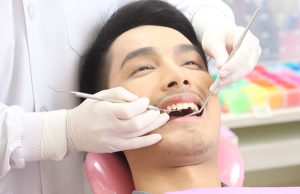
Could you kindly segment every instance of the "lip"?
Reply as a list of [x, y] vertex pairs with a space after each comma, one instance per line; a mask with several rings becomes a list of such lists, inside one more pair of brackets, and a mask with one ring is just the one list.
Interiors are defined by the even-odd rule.
[[202, 117], [194, 116], [190, 116], [186, 117], [182, 117], [170, 118], [170, 119], [167, 123], [167, 125], [169, 125], [173, 123], [180, 122], [188, 122], [190, 121], [202, 119]]
[[184, 103], [194, 103], [198, 105], [202, 105], [204, 100], [204, 97], [197, 94], [191, 93], [180, 93], [168, 97], [164, 99], [159, 103], [157, 107], [162, 109], [166, 109], [166, 107], [173, 104]]

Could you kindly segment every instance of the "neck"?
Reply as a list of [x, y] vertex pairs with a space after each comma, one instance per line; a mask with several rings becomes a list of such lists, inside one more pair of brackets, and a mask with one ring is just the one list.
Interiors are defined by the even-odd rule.
[[189, 189], [196, 188], [221, 187], [221, 183], [217, 166], [216, 161], [207, 161], [201, 164], [179, 167], [162, 166], [158, 167], [144, 166], [143, 165], [142, 170], [140, 168], [136, 169], [132, 169], [132, 173], [136, 190], [140, 190], [148, 192], [152, 194], [157, 194], [167, 192]]

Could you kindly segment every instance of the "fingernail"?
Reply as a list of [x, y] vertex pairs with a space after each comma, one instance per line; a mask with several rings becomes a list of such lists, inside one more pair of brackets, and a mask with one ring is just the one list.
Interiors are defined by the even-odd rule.
[[157, 142], [161, 140], [162, 139], [162, 135], [158, 134], [152, 134], [153, 138], [153, 140]]
[[150, 101], [148, 97], [140, 97], [139, 99], [148, 103], [148, 105]]
[[134, 100], [137, 100], [139, 97], [136, 95], [134, 94], [130, 97]]
[[165, 113], [162, 113], [161, 116], [163, 119], [163, 120], [168, 121], [170, 117], [169, 114]]

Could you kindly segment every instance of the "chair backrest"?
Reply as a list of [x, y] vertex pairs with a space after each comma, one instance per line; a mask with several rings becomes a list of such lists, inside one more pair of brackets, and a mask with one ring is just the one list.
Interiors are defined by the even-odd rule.
[[[131, 175], [131, 173], [127, 164], [114, 154], [100, 154], [88, 153], [85, 162], [85, 167], [87, 175], [88, 181], [94, 193], [95, 194], [130, 194], [134, 187], [133, 181]], [[220, 138], [218, 153], [218, 165], [222, 182], [229, 186], [242, 186], [244, 178], [244, 165], [242, 157], [238, 146], [228, 139], [223, 137]]]

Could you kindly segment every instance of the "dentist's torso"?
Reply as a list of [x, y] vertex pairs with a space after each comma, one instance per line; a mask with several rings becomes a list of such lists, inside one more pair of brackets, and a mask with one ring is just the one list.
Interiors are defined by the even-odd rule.
[[[120, 1], [82, 0], [31, 0], [15, 1], [7, 0], [0, 3], [0, 20], [1, 31], [0, 34], [0, 53], [4, 53], [0, 60], [0, 63], [6, 64], [0, 66], [1, 87], [0, 101], [8, 105], [18, 105], [30, 112], [72, 108], [78, 104], [78, 99], [71, 96], [53, 92], [47, 85], [50, 85], [58, 89], [67, 90], [77, 90], [78, 86], [78, 67], [80, 59], [97, 32], [101, 25], [117, 7]], [[12, 170], [0, 179], [0, 194], [83, 194], [85, 182], [83, 174], [83, 154], [72, 154], [62, 161], [42, 161], [26, 163], [25, 169]]]

